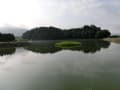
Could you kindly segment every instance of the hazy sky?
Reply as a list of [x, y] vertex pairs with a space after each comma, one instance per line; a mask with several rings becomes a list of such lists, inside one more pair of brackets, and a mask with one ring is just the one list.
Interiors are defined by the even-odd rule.
[[53, 26], [57, 26], [63, 28], [80, 27], [85, 24], [95, 24], [104, 28], [112, 29], [111, 30], [111, 31], [116, 33], [119, 32], [120, 34], [120, 0], [0, 0], [0, 26], [6, 25], [10, 25], [17, 26], [26, 27], [30, 28], [38, 26], [48, 26], [52, 25]]

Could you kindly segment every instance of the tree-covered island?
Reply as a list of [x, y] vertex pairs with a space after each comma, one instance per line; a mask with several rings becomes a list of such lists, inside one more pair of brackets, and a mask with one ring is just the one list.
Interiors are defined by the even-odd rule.
[[52, 40], [67, 39], [101, 39], [105, 38], [110, 37], [111, 33], [108, 31], [110, 30], [102, 29], [101, 28], [94, 25], [90, 25], [90, 26], [88, 25], [86, 25], [80, 28], [63, 29], [62, 29], [54, 27], [42, 27], [34, 28], [24, 33], [22, 36], [23, 39], [34, 40]]

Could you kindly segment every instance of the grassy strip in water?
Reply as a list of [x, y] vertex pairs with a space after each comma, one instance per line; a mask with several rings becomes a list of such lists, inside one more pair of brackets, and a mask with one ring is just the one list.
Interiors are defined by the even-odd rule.
[[80, 47], [80, 42], [74, 41], [62, 41], [57, 43], [56, 42], [55, 46], [61, 48], [65, 49], [70, 48]]

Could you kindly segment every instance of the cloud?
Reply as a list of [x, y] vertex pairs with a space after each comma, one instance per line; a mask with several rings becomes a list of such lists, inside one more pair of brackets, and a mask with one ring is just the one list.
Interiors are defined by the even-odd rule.
[[28, 30], [25, 26], [24, 28], [22, 27], [13, 26], [8, 24], [7, 25], [0, 27], [0, 32], [3, 33], [12, 33], [16, 36], [22, 36], [23, 33]]
[[[115, 27], [115, 26], [120, 24], [120, 10], [119, 12], [120, 6], [120, 0], [79, 0], [1, 0], [0, 3], [0, 13], [1, 11], [0, 20], [0, 24], [9, 23], [13, 25], [17, 25], [23, 24], [30, 28], [38, 26], [49, 25], [57, 26], [63, 28], [79, 27], [85, 24], [95, 24], [104, 28], [112, 29], [114, 29], [110, 27]], [[110, 30], [113, 32], [120, 32], [119, 30]]]

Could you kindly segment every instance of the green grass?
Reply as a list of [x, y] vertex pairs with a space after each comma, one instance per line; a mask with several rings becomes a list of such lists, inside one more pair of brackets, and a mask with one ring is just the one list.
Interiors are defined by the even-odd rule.
[[65, 49], [70, 48], [80, 47], [80, 42], [74, 41], [62, 41], [57, 43], [56, 42], [55, 46], [61, 48]]

